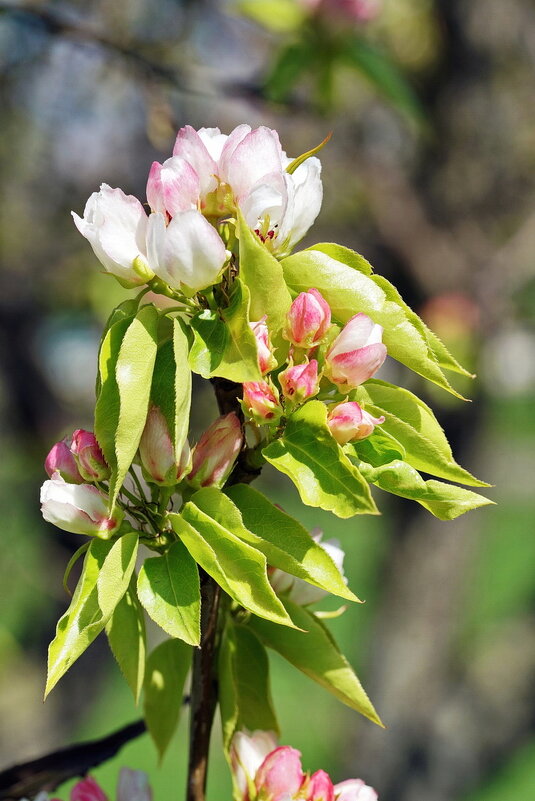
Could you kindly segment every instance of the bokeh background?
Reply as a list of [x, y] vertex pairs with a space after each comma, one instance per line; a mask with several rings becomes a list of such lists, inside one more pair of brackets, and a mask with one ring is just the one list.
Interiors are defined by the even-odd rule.
[[[323, 152], [325, 199], [320, 219], [305, 242], [338, 241], [363, 253], [477, 374], [475, 382], [456, 382], [474, 401], [465, 405], [391, 364], [387, 378], [412, 389], [433, 404], [463, 465], [497, 486], [488, 492], [497, 504], [448, 523], [439, 522], [415, 505], [382, 494], [380, 518], [344, 521], [302, 506], [290, 486], [267, 470], [261, 481], [265, 491], [310, 527], [320, 525], [343, 543], [351, 585], [365, 602], [331, 623], [333, 632], [352, 661], [388, 728], [383, 731], [346, 709], [275, 656], [272, 660], [274, 692], [285, 742], [300, 748], [306, 769], [326, 768], [336, 780], [359, 775], [378, 789], [381, 801], [487, 801], [535, 798], [535, 6], [527, 0], [382, 0], [364, 22], [326, 16], [312, 21], [289, 7], [298, 0], [260, 0], [240, 5], [206, 0], [99, 0], [2, 3], [0, 7], [1, 108], [0, 159], [1, 177], [0, 405], [2, 413], [0, 476], [1, 521], [0, 574], [0, 769], [82, 738], [100, 737], [139, 716], [102, 636], [42, 705], [46, 649], [68, 600], [62, 588], [63, 569], [80, 540], [42, 523], [37, 506], [43, 458], [53, 442], [78, 427], [91, 428], [95, 360], [102, 321], [124, 292], [99, 266], [69, 217], [104, 180], [144, 199], [148, 166], [169, 156], [178, 126], [220, 126], [226, 133], [239, 122], [275, 127], [291, 156], [310, 149], [333, 130], [333, 139]], [[161, 768], [146, 734], [126, 747], [116, 759], [94, 772], [111, 795], [120, 765], [148, 769], [159, 801], [184, 797], [187, 715]], [[231, 798], [216, 726], [209, 789], [209, 801]], [[194, 432], [215, 412], [209, 389], [199, 384]]]

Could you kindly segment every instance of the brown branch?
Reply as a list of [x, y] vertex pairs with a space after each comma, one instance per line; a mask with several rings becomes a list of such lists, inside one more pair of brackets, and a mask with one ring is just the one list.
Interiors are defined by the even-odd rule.
[[43, 790], [52, 791], [67, 780], [87, 774], [89, 770], [114, 757], [125, 744], [143, 734], [147, 728], [142, 720], [138, 720], [103, 738], [73, 745], [56, 751], [31, 761], [10, 767], [0, 773], [0, 801], [12, 801], [26, 797], [30, 797]]

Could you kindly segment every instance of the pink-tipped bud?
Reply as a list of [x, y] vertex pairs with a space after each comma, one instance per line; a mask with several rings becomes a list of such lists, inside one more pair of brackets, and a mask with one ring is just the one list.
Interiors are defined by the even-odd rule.
[[344, 445], [349, 442], [361, 440], [372, 434], [376, 425], [382, 424], [385, 420], [384, 416], [375, 418], [367, 412], [356, 402], [344, 402], [334, 407], [329, 414], [327, 422], [333, 436], [340, 445]]
[[87, 777], [87, 778], [77, 783], [72, 789], [70, 797], [70, 801], [108, 801], [107, 797], [95, 780], [91, 777]]
[[295, 797], [301, 788], [305, 777], [301, 768], [300, 752], [289, 746], [283, 746], [276, 749], [267, 756], [256, 773], [255, 785], [260, 798], [264, 798], [270, 801], [286, 801]]
[[330, 348], [326, 356], [326, 374], [331, 381], [339, 386], [342, 391], [347, 391], [358, 386], [374, 375], [386, 359], [387, 351], [385, 346], [382, 342], [382, 326], [375, 324], [366, 314], [360, 313], [349, 320]]
[[188, 483], [195, 488], [212, 486], [221, 487], [231, 472], [242, 446], [243, 438], [240, 421], [235, 413], [232, 412], [217, 419], [203, 434], [193, 450], [192, 459], [192, 469], [187, 478]]
[[307, 363], [296, 365], [292, 365], [278, 375], [284, 397], [293, 405], [297, 405], [314, 396], [319, 391], [318, 362], [314, 359]]
[[44, 466], [49, 478], [58, 473], [64, 480], [70, 483], [79, 484], [84, 483], [84, 479], [80, 473], [75, 459], [70, 447], [70, 440], [64, 439], [53, 446], [46, 458]]
[[167, 422], [160, 408], [153, 405], [148, 413], [145, 427], [139, 445], [139, 453], [144, 472], [147, 480], [163, 486], [175, 486], [191, 468], [191, 456], [188, 441], [185, 442], [178, 460], [175, 453]]
[[118, 529], [124, 516], [122, 511], [116, 507], [111, 517], [108, 512], [108, 497], [94, 486], [89, 484], [72, 484], [66, 483], [57, 472], [50, 480], [44, 482], [41, 489], [41, 511], [45, 520], [68, 532], [97, 536], [103, 539], [109, 539]]
[[83, 430], [77, 430], [73, 432], [72, 438], [71, 451], [77, 462], [80, 473], [85, 481], [94, 482], [104, 481], [110, 477], [111, 472], [94, 434], [91, 432]]
[[378, 801], [378, 796], [375, 790], [371, 787], [367, 785], [361, 779], [350, 779], [334, 785], [335, 797], [336, 801]]
[[259, 424], [277, 424], [282, 414], [282, 408], [279, 402], [277, 390], [264, 381], [257, 382], [247, 382], [243, 384], [243, 396], [242, 407], [245, 414]]
[[307, 788], [306, 801], [334, 801], [335, 797], [333, 784], [328, 774], [322, 770], [317, 770], [310, 778]]
[[331, 311], [329, 305], [318, 291], [314, 288], [297, 296], [293, 302], [287, 316], [287, 323], [284, 335], [293, 345], [302, 348], [310, 348], [315, 346], [323, 339], [331, 324]]
[[254, 789], [254, 779], [258, 769], [268, 755], [277, 748], [277, 741], [273, 732], [269, 731], [256, 730], [251, 734], [241, 731], [235, 733], [232, 740], [230, 750], [230, 759], [234, 785], [240, 796], [241, 801], [249, 801], [249, 788]]
[[196, 208], [200, 190], [199, 178], [191, 165], [187, 161], [177, 156], [170, 158], [163, 163], [153, 162], [148, 177], [146, 194], [148, 202], [153, 212], [167, 213], [171, 217], [181, 212]]
[[256, 322], [250, 322], [249, 324], [256, 338], [258, 353], [258, 362], [261, 373], [264, 375], [274, 369], [277, 365], [277, 361], [273, 353], [273, 349], [270, 341], [268, 328], [266, 322], [267, 314], [262, 319]]

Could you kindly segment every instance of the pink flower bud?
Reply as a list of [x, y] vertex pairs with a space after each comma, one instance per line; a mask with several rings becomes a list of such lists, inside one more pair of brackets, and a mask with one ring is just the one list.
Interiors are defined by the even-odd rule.
[[70, 801], [108, 801], [107, 797], [95, 780], [91, 777], [87, 777], [87, 778], [77, 783], [71, 791]]
[[248, 382], [243, 384], [243, 396], [242, 407], [245, 413], [260, 425], [265, 424], [276, 424], [282, 415], [282, 409], [279, 403], [277, 390], [264, 381]]
[[54, 445], [48, 454], [45, 461], [45, 470], [50, 478], [55, 473], [58, 473], [66, 482], [78, 484], [84, 483], [84, 479], [79, 472], [78, 466], [70, 448], [70, 442], [67, 438]]
[[367, 412], [356, 402], [344, 402], [334, 407], [329, 414], [327, 422], [333, 436], [340, 445], [344, 445], [348, 442], [361, 440], [372, 434], [376, 425], [382, 424], [385, 420], [384, 416], [375, 418]]
[[350, 779], [335, 785], [334, 789], [336, 801], [378, 801], [378, 796], [375, 790], [371, 787], [367, 785], [360, 779]]
[[250, 735], [241, 731], [236, 732], [233, 737], [230, 750], [230, 759], [234, 785], [240, 794], [242, 801], [249, 801], [249, 786], [253, 784], [258, 769], [268, 755], [277, 748], [277, 741], [273, 732], [257, 730]]
[[96, 482], [107, 480], [110, 476], [111, 472], [94, 434], [91, 432], [83, 430], [74, 430], [72, 437], [71, 452], [75, 456], [80, 473], [85, 481]]
[[193, 450], [192, 459], [192, 469], [187, 478], [188, 483], [197, 488], [211, 486], [221, 487], [229, 476], [242, 446], [243, 440], [240, 421], [235, 413], [232, 412], [217, 419], [203, 434]]
[[282, 746], [271, 752], [264, 760], [257, 772], [255, 778], [255, 785], [260, 797], [270, 801], [287, 801], [294, 798], [300, 790], [305, 778], [301, 767], [300, 752], [290, 746]]
[[142, 465], [148, 480], [163, 486], [174, 486], [182, 479], [185, 473], [189, 471], [191, 464], [189, 444], [185, 442], [178, 460], [176, 456], [166, 420], [159, 407], [152, 406], [148, 414], [145, 426], [139, 445], [139, 453]]
[[287, 324], [284, 336], [295, 346], [303, 348], [310, 348], [318, 344], [324, 337], [331, 324], [331, 311], [329, 305], [318, 291], [314, 288], [297, 296], [291, 306], [287, 316]]
[[108, 497], [94, 486], [87, 484], [67, 484], [58, 473], [54, 473], [52, 478], [44, 483], [41, 489], [41, 511], [45, 520], [66, 531], [100, 537], [104, 539], [110, 538], [118, 529], [124, 516], [122, 510], [116, 509], [110, 518], [108, 511]]
[[317, 770], [310, 778], [307, 790], [306, 801], [334, 801], [335, 797], [333, 784], [328, 774], [322, 770]]
[[358, 386], [374, 375], [384, 362], [387, 354], [386, 348], [382, 342], [382, 326], [375, 324], [366, 314], [360, 313], [350, 319], [333, 343], [326, 356], [326, 373], [330, 380], [339, 386], [343, 392]]
[[274, 369], [277, 365], [277, 361], [273, 354], [273, 349], [270, 341], [268, 328], [265, 321], [267, 316], [266, 314], [262, 319], [256, 322], [250, 322], [249, 324], [256, 338], [258, 353], [258, 361], [260, 370], [263, 375]]
[[318, 362], [314, 359], [307, 363], [296, 365], [292, 365], [278, 375], [284, 397], [294, 405], [301, 403], [307, 399], [316, 395], [319, 390], [318, 367]]

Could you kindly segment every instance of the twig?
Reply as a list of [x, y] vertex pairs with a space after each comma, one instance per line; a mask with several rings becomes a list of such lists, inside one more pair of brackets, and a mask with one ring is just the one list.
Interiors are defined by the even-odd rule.
[[0, 773], [0, 801], [12, 801], [26, 797], [31, 797], [41, 790], [52, 791], [66, 781], [75, 777], [86, 775], [89, 770], [114, 757], [125, 744], [143, 734], [146, 729], [144, 720], [138, 720], [103, 738], [73, 745], [53, 752], [31, 761], [10, 767]]

